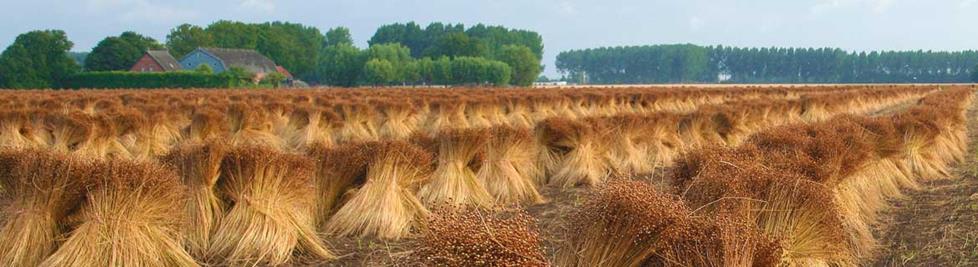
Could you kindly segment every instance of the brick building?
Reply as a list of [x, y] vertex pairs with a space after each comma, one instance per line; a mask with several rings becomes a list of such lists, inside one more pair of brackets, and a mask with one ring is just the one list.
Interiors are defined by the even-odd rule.
[[164, 72], [181, 70], [181, 64], [166, 50], [150, 50], [145, 53], [130, 70], [133, 72]]

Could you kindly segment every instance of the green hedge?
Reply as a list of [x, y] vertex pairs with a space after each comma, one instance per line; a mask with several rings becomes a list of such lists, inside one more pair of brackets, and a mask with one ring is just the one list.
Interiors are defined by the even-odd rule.
[[63, 88], [78, 89], [82, 88], [101, 89], [128, 88], [225, 88], [253, 86], [253, 84], [247, 83], [240, 78], [224, 74], [212, 74], [186, 71], [174, 72], [138, 72], [110, 71], [108, 72], [85, 72], [68, 77], [62, 84]]

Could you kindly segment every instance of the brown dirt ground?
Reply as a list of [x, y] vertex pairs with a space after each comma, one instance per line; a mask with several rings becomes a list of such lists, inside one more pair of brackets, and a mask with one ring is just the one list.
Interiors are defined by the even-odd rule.
[[968, 111], [970, 144], [967, 160], [957, 166], [951, 179], [934, 181], [924, 184], [921, 190], [914, 192], [909, 192], [905, 198], [894, 200], [892, 208], [884, 213], [885, 220], [878, 231], [880, 243], [879, 255], [872, 265], [879, 266], [978, 266], [978, 207], [978, 151], [978, 100]]

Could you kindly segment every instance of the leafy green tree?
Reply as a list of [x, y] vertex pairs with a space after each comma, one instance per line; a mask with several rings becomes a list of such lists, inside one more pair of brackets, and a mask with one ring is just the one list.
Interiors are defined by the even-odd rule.
[[155, 39], [141, 35], [135, 32], [127, 31], [116, 37], [108, 37], [99, 42], [85, 59], [85, 69], [88, 71], [100, 71], [129, 70], [143, 55], [148, 50], [155, 50], [164, 49], [163, 45], [159, 44]]
[[235, 21], [222, 20], [213, 23], [207, 26], [206, 31], [212, 38], [214, 46], [222, 48], [231, 48], [254, 49], [258, 46], [261, 30], [254, 25]]
[[0, 88], [51, 88], [56, 87], [66, 78], [78, 72], [80, 68], [75, 61], [69, 55], [69, 51], [73, 45], [64, 32], [59, 30], [46, 30], [42, 31], [33, 31], [19, 35], [14, 42], [0, 54]]
[[416, 81], [417, 74], [412, 65], [414, 60], [411, 56], [410, 49], [398, 43], [389, 43], [385, 44], [372, 45], [367, 51], [367, 60], [369, 61], [375, 59], [383, 60], [391, 64], [394, 74], [390, 82], [401, 83], [407, 83]]
[[86, 57], [91, 53], [89, 52], [69, 52], [69, 54], [75, 61], [78, 65], [83, 66], [84, 66], [85, 61]]
[[501, 50], [497, 56], [497, 60], [501, 61], [509, 65], [512, 71], [512, 76], [511, 81], [514, 85], [523, 86], [530, 86], [538, 77], [542, 71], [540, 61], [528, 47], [520, 45], [505, 45]]
[[383, 59], [375, 59], [368, 60], [364, 66], [363, 75], [366, 83], [374, 85], [387, 85], [394, 81], [397, 77], [397, 72], [392, 63]]
[[402, 66], [401, 65], [399, 73], [400, 77], [397, 81], [403, 85], [410, 84], [416, 84], [421, 82], [421, 74], [420, 65], [417, 60], [412, 60], [407, 62]]
[[260, 84], [264, 84], [269, 85], [274, 88], [279, 88], [282, 84], [287, 78], [285, 75], [278, 72], [273, 72], [264, 76], [260, 82]]
[[212, 68], [211, 68], [209, 64], [201, 64], [193, 71], [206, 74], [213, 74], [214, 72]]
[[412, 57], [419, 57], [421, 52], [425, 49], [428, 44], [427, 35], [424, 30], [421, 29], [420, 25], [413, 22], [409, 22], [404, 24], [398, 23], [380, 26], [368, 42], [370, 46], [381, 44], [399, 43], [407, 47], [413, 52]]
[[978, 65], [976, 65], [973, 69], [971, 73], [971, 77], [972, 82], [978, 83]]
[[417, 80], [416, 80], [419, 84], [428, 85], [433, 83], [434, 65], [434, 61], [430, 58], [426, 57], [415, 61], [415, 70], [417, 73]]
[[658, 45], [597, 48], [562, 52], [557, 57], [556, 68], [574, 81], [604, 84], [627, 83], [723, 82], [730, 83], [908, 83], [965, 82], [970, 80], [969, 70], [978, 64], [978, 50], [947, 52], [919, 51], [895, 51], [849, 52], [832, 48], [744, 48], [717, 46], [684, 45]]
[[373, 45], [367, 50], [368, 59], [384, 59], [394, 64], [398, 64], [412, 60], [410, 53], [410, 49], [398, 43], [388, 43]]
[[453, 76], [453, 67], [451, 59], [447, 57], [441, 57], [432, 62], [432, 70], [431, 74], [432, 84], [446, 85], [455, 83], [455, 79]]
[[249, 71], [239, 67], [230, 67], [228, 70], [221, 73], [218, 75], [223, 75], [229, 77], [233, 80], [235, 84], [244, 85], [253, 85], [255, 82], [255, 74]]
[[488, 55], [488, 48], [484, 42], [480, 39], [474, 39], [469, 37], [464, 33], [450, 33], [443, 36], [431, 47], [425, 52], [426, 56], [435, 57], [445, 56], [452, 57], [466, 56], [467, 57], [484, 57]]
[[509, 66], [501, 62], [478, 57], [457, 57], [451, 60], [451, 70], [452, 84], [463, 84], [478, 85], [491, 84], [497, 86], [504, 86], [508, 85], [511, 74], [511, 70]]
[[199, 47], [209, 47], [214, 45], [213, 37], [201, 27], [189, 24], [183, 24], [171, 30], [171, 31], [167, 37], [166, 45], [169, 49], [172, 55], [178, 59], [178, 60], [187, 54]]
[[353, 42], [350, 31], [347, 27], [336, 27], [329, 30], [325, 35], [325, 46], [332, 46], [344, 44], [347, 45], [353, 45]]
[[352, 87], [356, 85], [363, 70], [366, 56], [360, 50], [353, 46], [348, 44], [340, 44], [325, 48], [318, 64], [318, 70], [320, 78], [318, 82], [334, 86]]
[[248, 26], [256, 28], [259, 33], [256, 47], [232, 47], [236, 48], [248, 48], [255, 49], [295, 74], [301, 79], [314, 79], [319, 56], [322, 51], [321, 45], [325, 42], [325, 37], [319, 30], [313, 27], [308, 27], [300, 24], [280, 22], [273, 22]]

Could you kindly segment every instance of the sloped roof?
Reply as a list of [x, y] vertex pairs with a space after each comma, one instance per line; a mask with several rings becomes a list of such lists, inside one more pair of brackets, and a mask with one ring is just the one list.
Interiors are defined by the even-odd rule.
[[175, 71], [181, 69], [181, 64], [166, 50], [150, 50], [145, 52], [158, 63], [162, 67], [164, 71]]
[[228, 68], [233, 67], [239, 67], [255, 73], [269, 73], [277, 71], [275, 62], [254, 50], [248, 49], [209, 48], [198, 48], [203, 51], [216, 57], [224, 63]]
[[277, 73], [278, 72], [282, 74], [287, 78], [290, 79], [294, 79], [293, 75], [287, 70], [284, 67], [280, 66], [276, 66]]

